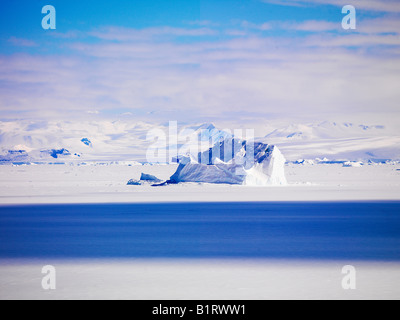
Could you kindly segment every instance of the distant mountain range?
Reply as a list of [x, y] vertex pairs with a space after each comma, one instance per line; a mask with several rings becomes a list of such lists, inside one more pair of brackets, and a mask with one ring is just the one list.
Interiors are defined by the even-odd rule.
[[[168, 139], [169, 131], [168, 124], [157, 125], [141, 122], [115, 121], [80, 122], [62, 121], [29, 121], [0, 121], [0, 163], [16, 162], [93, 161], [135, 161], [146, 162], [146, 152], [155, 142], [165, 140], [164, 143], [169, 143]], [[293, 161], [304, 159], [326, 158], [332, 160], [400, 160], [400, 132], [396, 132], [382, 125], [369, 125], [350, 123], [326, 122], [307, 124], [294, 124], [267, 132], [256, 140], [270, 144], [276, 144], [288, 160]], [[220, 130], [210, 123], [193, 125], [179, 126], [178, 136], [173, 139], [178, 141], [177, 150], [172, 151], [178, 155], [187, 151], [183, 146], [198, 146], [200, 151], [207, 149], [218, 141], [232, 137], [231, 133]], [[149, 132], [164, 132], [165, 136], [160, 140], [155, 139], [146, 140]]]
[[304, 159], [327, 158], [331, 160], [369, 160], [382, 161], [391, 159], [396, 160], [400, 159], [400, 134], [382, 125], [369, 125], [349, 123], [326, 122], [310, 124], [294, 124], [287, 127], [274, 130], [265, 136], [264, 140], [277, 145], [289, 160]]
[[281, 138], [293, 140], [312, 140], [349, 138], [371, 136], [381, 136], [385, 131], [385, 126], [381, 125], [376, 125], [370, 126], [359, 124], [330, 122], [326, 121], [321, 123], [311, 124], [293, 124], [287, 127], [274, 130], [274, 131], [266, 135], [266, 138]]

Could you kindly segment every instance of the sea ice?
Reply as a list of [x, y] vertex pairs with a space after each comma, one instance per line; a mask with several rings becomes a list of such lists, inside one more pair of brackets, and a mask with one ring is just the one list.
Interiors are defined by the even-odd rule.
[[155, 183], [160, 182], [163, 180], [158, 179], [156, 176], [148, 174], [142, 173], [141, 176], [140, 180], [142, 181], [157, 182]]

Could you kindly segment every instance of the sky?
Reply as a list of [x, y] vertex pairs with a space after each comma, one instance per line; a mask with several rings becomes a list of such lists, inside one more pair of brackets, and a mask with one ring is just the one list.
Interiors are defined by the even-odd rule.
[[[273, 119], [284, 119], [291, 122], [331, 120], [357, 121], [368, 125], [400, 120], [400, 1], [384, 0], [190, 0], [125, 0], [103, 1], [15, 0], [0, 3], [0, 120], [14, 119], [138, 119], [158, 123], [169, 121], [201, 122], [208, 121], [265, 121]], [[353, 30], [342, 29], [342, 6], [351, 4], [356, 8], [357, 29]], [[47, 4], [56, 8], [56, 30], [42, 29], [42, 8]]]

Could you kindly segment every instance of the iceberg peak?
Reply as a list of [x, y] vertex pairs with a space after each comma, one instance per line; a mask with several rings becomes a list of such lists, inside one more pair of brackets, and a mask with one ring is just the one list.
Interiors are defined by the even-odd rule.
[[186, 156], [180, 163], [177, 170], [170, 178], [170, 183], [191, 182], [248, 185], [253, 186], [286, 185], [287, 183], [284, 171], [285, 158], [276, 146], [264, 144], [259, 142], [247, 141], [233, 138], [225, 140], [215, 144], [213, 148], [198, 154], [198, 160]]

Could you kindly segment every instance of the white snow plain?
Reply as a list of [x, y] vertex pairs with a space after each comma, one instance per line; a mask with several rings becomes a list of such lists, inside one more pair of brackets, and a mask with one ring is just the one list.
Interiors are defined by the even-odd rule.
[[128, 180], [133, 179], [139, 180], [142, 173], [150, 174], [167, 181], [177, 169], [177, 165], [125, 165], [88, 163], [87, 165], [26, 165], [18, 166], [6, 165], [0, 166], [0, 204], [91, 203], [138, 203], [171, 202], [197, 202], [201, 201], [216, 202], [277, 201], [314, 201], [369, 200], [400, 200], [400, 164], [392, 162], [388, 164], [370, 165], [364, 165], [360, 167], [345, 167], [341, 164], [286, 164], [285, 169], [288, 186], [252, 187], [251, 186], [202, 184], [198, 183], [185, 183], [160, 187], [153, 187], [149, 185], [135, 186], [127, 185]]

